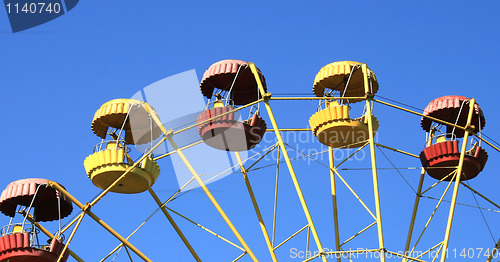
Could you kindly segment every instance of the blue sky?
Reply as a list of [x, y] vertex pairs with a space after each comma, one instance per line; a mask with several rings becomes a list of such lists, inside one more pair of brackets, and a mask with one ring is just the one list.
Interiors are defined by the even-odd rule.
[[[314, 76], [322, 66], [335, 61], [350, 60], [364, 62], [374, 71], [380, 84], [379, 95], [423, 109], [431, 99], [445, 95], [461, 95], [476, 98], [486, 117], [485, 134], [499, 141], [496, 63], [500, 57], [498, 9], [500, 5], [497, 1], [356, 1], [277, 2], [181, 1], [83, 1], [67, 14], [44, 25], [14, 34], [10, 30], [6, 12], [0, 10], [0, 86], [4, 96], [1, 161], [0, 187], [20, 178], [41, 177], [58, 181], [82, 202], [87, 202], [99, 192], [86, 175], [82, 162], [100, 140], [90, 130], [93, 113], [105, 102], [115, 98], [127, 98], [156, 81], [195, 68], [199, 79], [212, 62], [230, 58], [255, 62], [265, 75], [269, 91], [274, 94], [293, 93], [311, 93]], [[394, 170], [381, 170], [379, 174], [384, 231], [387, 249], [402, 251], [413, 203], [414, 193]], [[240, 174], [234, 174], [208, 186], [262, 262], [270, 260]], [[325, 248], [334, 248], [328, 170], [317, 163], [297, 160], [294, 164]], [[147, 193], [133, 195], [109, 194], [92, 210], [123, 235], [128, 235], [157, 208]], [[418, 118], [376, 103], [374, 111], [380, 122], [378, 142], [419, 154], [425, 144], [425, 133], [420, 127]], [[162, 214], [158, 212], [131, 241], [153, 260], [191, 261], [188, 252]], [[492, 248], [494, 244], [479, 211], [473, 208], [461, 206], [457, 208], [450, 248]], [[170, 207], [230, 239], [237, 242], [200, 189], [192, 191], [171, 203]], [[98, 261], [117, 245], [117, 241], [87, 216], [70, 247], [88, 261]], [[277, 243], [307, 224], [287, 172], [282, 165], [280, 180], [280, 198], [283, 203], [278, 212]], [[239, 251], [178, 217], [174, 217], [204, 261], [230, 261], [239, 255]], [[370, 219], [345, 187], [339, 186], [341, 238], [346, 239], [370, 223]], [[249, 173], [268, 229], [272, 227], [275, 167]], [[280, 127], [307, 127], [309, 117], [315, 112], [317, 104], [304, 102], [273, 102]], [[500, 202], [498, 169], [499, 153], [485, 145], [490, 157], [484, 171], [469, 184], [496, 202]], [[370, 170], [341, 170], [372, 208], [373, 202]], [[154, 187], [163, 201], [178, 189], [173, 167], [169, 160], [159, 160], [163, 172]], [[423, 239], [422, 250], [437, 244], [443, 237], [449, 204], [445, 203]], [[290, 259], [290, 248], [305, 249], [305, 233], [301, 233], [297, 240], [278, 249], [277, 255], [285, 261], [299, 261]], [[420, 161], [384, 151], [397, 167], [419, 167]], [[363, 239], [356, 240], [351, 247], [377, 248], [375, 230], [371, 229]], [[435, 204], [435, 200], [423, 199], [418, 225], [422, 227]], [[497, 212], [485, 211], [485, 216], [496, 240], [500, 237]], [[413, 187], [418, 185], [419, 170], [401, 170]], [[461, 190], [458, 202], [477, 205], [469, 191]], [[320, 147], [308, 134], [310, 143], [299, 143], [300, 150]], [[352, 168], [370, 167], [365, 159], [345, 165]], [[379, 151], [377, 157], [379, 167], [392, 167]], [[126, 253], [121, 251], [116, 261], [127, 261]], [[165, 103], [174, 103], [179, 97], [165, 97]], [[430, 195], [438, 198], [443, 187]], [[171, 112], [182, 117], [184, 112]], [[449, 261], [465, 261], [460, 257]], [[480, 206], [492, 207], [480, 201]], [[4, 216], [2, 224], [9, 223]]]

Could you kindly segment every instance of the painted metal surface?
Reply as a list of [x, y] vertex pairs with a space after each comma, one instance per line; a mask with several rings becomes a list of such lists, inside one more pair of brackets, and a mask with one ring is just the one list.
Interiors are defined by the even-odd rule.
[[[361, 63], [352, 61], [340, 61], [338, 62], [331, 63], [321, 68], [314, 79], [313, 90], [314, 94], [318, 97], [323, 97], [328, 90], [336, 90], [341, 92], [341, 96], [352, 97], [365, 97], [364, 80], [361, 68], [360, 69]], [[368, 68], [368, 77], [372, 80], [372, 84], [369, 88], [371, 89], [371, 93], [375, 94], [377, 91], [379, 86], [374, 73]], [[362, 101], [362, 99], [349, 99], [350, 103]], [[345, 88], [348, 80], [349, 83], [346, 90]], [[348, 79], [351, 73], [352, 74], [349, 80]]]
[[[211, 65], [205, 72], [201, 81], [200, 86], [201, 91], [204, 96], [210, 99], [212, 96], [215, 88], [222, 90], [229, 91], [233, 85], [232, 92], [231, 98], [234, 102], [235, 105], [244, 105], [258, 100], [260, 96], [256, 81], [250, 69], [247, 66], [249, 63], [241, 60], [229, 59], [217, 62]], [[265, 78], [259, 69], [258, 71], [260, 80], [263, 84], [265, 91], [266, 89]]]
[[150, 115], [153, 114], [157, 115], [154, 109], [142, 101], [131, 99], [115, 99], [105, 103], [95, 112], [91, 127], [92, 131], [100, 138], [105, 139], [109, 128], [121, 129], [122, 127], [125, 132], [125, 143], [130, 144], [143, 144], [151, 141], [151, 137], [155, 139], [161, 135], [161, 131], [155, 123], [150, 120]]
[[0, 212], [10, 217], [14, 217], [16, 209], [18, 205], [25, 206], [29, 206], [36, 194], [36, 200], [33, 205], [34, 209], [34, 214], [37, 220], [41, 222], [59, 220], [58, 205], [58, 196], [60, 197], [61, 207], [61, 218], [69, 216], [73, 209], [72, 202], [47, 185], [52, 181], [46, 179], [36, 178], [16, 180], [8, 185], [0, 197]]
[[[13, 262], [55, 262], [63, 250], [65, 245], [56, 239], [53, 239], [50, 245], [42, 248], [35, 248], [30, 246], [30, 233], [18, 233], [0, 237], [0, 261], [4, 262], [8, 261]], [[60, 261], [66, 261], [68, 257], [69, 253], [65, 252]]]
[[[335, 106], [329, 107], [317, 112], [309, 118], [309, 123], [315, 136], [317, 137], [318, 141], [327, 146], [338, 148], [356, 148], [365, 144], [368, 139], [368, 131], [367, 118], [363, 116], [352, 120], [349, 116], [349, 108], [346, 104], [342, 106]], [[379, 124], [377, 118], [372, 115], [374, 126], [374, 132], [377, 131]]]
[[[375, 153], [375, 145], [414, 157], [418, 156], [399, 150], [375, 143], [373, 136], [379, 125], [377, 119], [372, 115], [373, 101], [390, 106], [421, 116], [422, 114], [375, 100], [372, 95], [374, 75], [370, 78], [372, 73], [365, 64], [357, 63], [357, 72], [362, 72], [364, 91], [352, 97], [311, 97], [271, 98], [271, 94], [265, 92], [259, 77], [260, 73], [252, 62], [247, 64], [255, 77], [254, 81], [259, 85], [262, 99], [257, 100], [249, 104], [237, 107], [222, 107], [212, 108], [213, 112], [207, 110], [200, 115], [197, 128], [200, 135], [206, 134], [225, 133], [229, 130], [239, 131], [239, 133], [245, 135], [245, 125], [261, 127], [262, 136], [266, 130], [266, 124], [257, 114], [245, 122], [238, 121], [234, 113], [255, 103], [263, 102], [273, 128], [266, 131], [274, 132], [278, 141], [274, 147], [279, 148], [279, 155], [283, 152], [283, 158], [286, 163], [298, 196], [308, 224], [284, 241], [275, 246], [275, 223], [273, 223], [272, 242], [266, 228], [246, 173], [257, 161], [249, 167], [245, 167], [241, 158], [237, 152], [236, 155], [258, 218], [271, 257], [276, 260], [275, 250], [302, 231], [307, 229], [308, 233], [306, 248], [309, 252], [309, 239], [311, 234], [318, 250], [323, 250], [318, 234], [305, 200], [297, 175], [294, 170], [284, 142], [279, 132], [288, 131], [306, 131], [311, 130], [317, 134], [321, 129], [334, 128], [331, 133], [344, 133], [340, 138], [344, 144], [338, 147], [351, 146], [359, 142], [361, 147], [356, 152], [366, 146], [370, 147], [371, 170], [373, 181], [374, 205], [377, 212], [372, 212], [346, 182], [338, 172], [337, 168], [354, 155], [355, 152], [335, 166], [333, 162], [333, 153], [335, 149], [330, 146], [329, 151], [332, 204], [334, 209], [335, 243], [336, 251], [320, 252], [315, 256], [307, 258], [303, 261], [310, 261], [319, 258], [325, 261], [331, 254], [349, 254], [351, 251], [343, 250], [342, 246], [373, 226], [377, 227], [378, 243], [378, 248], [353, 252], [381, 252], [380, 262], [385, 260], [384, 253], [397, 255], [397, 253], [386, 249], [382, 229], [382, 214], [379, 195], [379, 186]], [[107, 160], [103, 162], [93, 161], [86, 163], [86, 169], [90, 168], [92, 172], [99, 169], [108, 171], [121, 163], [125, 164], [107, 184], [102, 186], [105, 191], [91, 203], [84, 205], [79, 202], [57, 184], [53, 182], [49, 183], [74, 202], [81, 210], [80, 216], [69, 223], [65, 230], [76, 223], [69, 241], [70, 241], [86, 213], [122, 242], [118, 248], [123, 245], [128, 247], [146, 261], [151, 261], [137, 249], [132, 246], [127, 239], [122, 237], [90, 211], [90, 208], [103, 198], [106, 193], [123, 183], [138, 170], [145, 167], [141, 163], [148, 161], [151, 153], [157, 145], [135, 162], [127, 162], [125, 150], [116, 143], [116, 148], [108, 148], [98, 153], [110, 150], [123, 150], [119, 155], [104, 153], [99, 157]], [[366, 116], [373, 116], [350, 119], [348, 106], [335, 106], [328, 105], [326, 109], [319, 111], [315, 118], [311, 117], [310, 122], [312, 128], [297, 128], [279, 129], [270, 106], [270, 101], [279, 99], [286, 100], [331, 100], [349, 103], [357, 99], [366, 101]], [[340, 242], [337, 208], [337, 193], [335, 187], [335, 177], [340, 179], [368, 211], [375, 221], [344, 242]], [[428, 162], [436, 161], [451, 160], [456, 162], [444, 164], [451, 167], [448, 172], [454, 170], [464, 173], [469, 173], [470, 156], [481, 163], [480, 170], [488, 158], [483, 148], [477, 147], [473, 150], [465, 151], [465, 142], [459, 152], [457, 141], [450, 141], [451, 147], [447, 143], [432, 145], [432, 138], [427, 144], [427, 150], [432, 157]], [[171, 130], [167, 131], [162, 125], [158, 118], [153, 115], [152, 119], [165, 136], [161, 138], [158, 145], [168, 139], [175, 150], [157, 158], [163, 157], [172, 154], [178, 154], [192, 174], [194, 180], [201, 181], [201, 186], [243, 247], [238, 246], [229, 241], [225, 241], [244, 252], [235, 261], [247, 255], [254, 261], [258, 260], [248, 246], [208, 189], [181, 151], [188, 147], [180, 148], [173, 141], [174, 134], [196, 127], [195, 125], [175, 131]], [[433, 247], [429, 251], [439, 247], [438, 252], [447, 247], [450, 235], [454, 209], [458, 192], [458, 182], [471, 178], [461, 176], [457, 176], [453, 179], [455, 183], [454, 194], [444, 241]], [[172, 212], [179, 215], [180, 214], [166, 206], [167, 202], [161, 203], [150, 187], [146, 186], [151, 194], [190, 251], [196, 260], [200, 261], [196, 253], [168, 213]], [[468, 135], [480, 135], [468, 132], [472, 130], [465, 125], [471, 123], [471, 113], [477, 107], [471, 107], [467, 122], [454, 124], [454, 119], [448, 120], [442, 120], [438, 118], [427, 118], [431, 115], [425, 115], [425, 118], [441, 124], [454, 126], [458, 130], [466, 130], [464, 141], [468, 139]], [[425, 171], [422, 169], [421, 177], [405, 251], [409, 249], [413, 228]], [[355, 139], [352, 144], [345, 141], [348, 136], [347, 131], [355, 134]], [[419, 257], [401, 256], [404, 260], [421, 261]], [[235, 67], [228, 67], [221, 71], [232, 73]], [[223, 240], [222, 237], [198, 224], [202, 228]], [[357, 129], [358, 124], [364, 133], [360, 135]], [[348, 77], [353, 70], [349, 67], [351, 72], [343, 75]], [[477, 163], [473, 163], [472, 169], [477, 168]], [[124, 117], [121, 124], [127, 124]], [[469, 111], [462, 107], [461, 103], [462, 111]], [[145, 111], [150, 110], [145, 105]], [[276, 162], [280, 163], [280, 156]], [[446, 252], [442, 258], [444, 262]], [[476, 103], [472, 98], [471, 103]], [[344, 66], [344, 74], [347, 68]], [[228, 150], [224, 146], [222, 150]], [[276, 200], [277, 192], [277, 183], [276, 185]], [[241, 140], [246, 144], [246, 140]], [[245, 149], [249, 145], [244, 145]], [[449, 187], [454, 183], [449, 183]]]
[[[469, 109], [468, 104], [463, 104], [470, 99], [462, 96], [450, 95], [437, 98], [430, 102], [425, 109], [423, 115], [434, 117], [461, 126], [465, 126]], [[471, 120], [471, 124], [474, 125], [474, 132], [479, 132], [486, 124], [484, 115], [478, 104], [475, 103], [473, 115]], [[428, 118], [422, 117], [420, 122], [421, 126], [425, 131], [429, 131], [433, 121]], [[455, 135], [460, 138], [464, 136], [464, 131], [447, 125], [447, 133], [451, 134], [454, 130]]]
[[[289, 156], [287, 149], [283, 140], [273, 112], [268, 99], [264, 99], [264, 104], [272, 125], [281, 151], [285, 160], [287, 166], [295, 188], [297, 195], [298, 196], [305, 216], [308, 222], [308, 226], [310, 229], [318, 250], [321, 252], [323, 251], [323, 246], [321, 242], [310, 212], [305, 199], [294, 169]], [[259, 72], [257, 68], [254, 63], [250, 62], [249, 66], [254, 76], [260, 91], [263, 98], [266, 94], [266, 90], [264, 87], [264, 83], [260, 80], [259, 76]], [[321, 253], [321, 258], [323, 262], [327, 262], [326, 257]]]
[[227, 151], [245, 151], [254, 148], [261, 140], [266, 131], [267, 126], [264, 120], [256, 114], [254, 114], [250, 121], [238, 121], [234, 119], [234, 113], [224, 114], [235, 109], [232, 107], [216, 107], [202, 112], [197, 118], [197, 124], [212, 118], [215, 118], [198, 126], [198, 132], [206, 144], [214, 148]]
[[[431, 145], [423, 150], [420, 155], [420, 159], [428, 174], [435, 179], [448, 181], [452, 180], [452, 176], [448, 176], [452, 171], [456, 170], [460, 159], [459, 143], [456, 141], [447, 141], [441, 142]], [[487, 161], [488, 156], [485, 150], [479, 146], [478, 147], [466, 152], [464, 159], [462, 176], [461, 177], [461, 181], [469, 180], [477, 176], [483, 169]]]
[[[125, 152], [123, 148], [116, 148], [112, 149], [108, 149], [94, 153], [85, 159], [84, 164], [88, 177], [92, 180], [93, 184], [102, 189], [106, 189], [119, 177], [127, 170], [133, 166], [129, 163], [125, 160]], [[153, 185], [160, 174], [160, 169], [158, 165], [155, 161], [148, 157], [143, 160], [138, 166], [132, 168], [130, 172], [116, 185], [109, 190], [117, 193], [125, 193], [130, 194], [143, 192]]]

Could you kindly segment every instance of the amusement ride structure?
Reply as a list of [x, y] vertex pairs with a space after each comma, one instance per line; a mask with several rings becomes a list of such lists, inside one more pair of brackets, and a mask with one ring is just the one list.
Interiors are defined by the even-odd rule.
[[[72, 260], [85, 261], [85, 250], [71, 250], [71, 242], [85, 216], [89, 216], [121, 243], [100, 261], [111, 260], [122, 249], [126, 250], [127, 260], [133, 261], [133, 254], [145, 261], [153, 261], [147, 255], [147, 250], [140, 250], [129, 241], [130, 236], [124, 237], [91, 210], [110, 192], [121, 194], [137, 194], [147, 191], [175, 231], [177, 236], [168, 236], [168, 241], [181, 241], [185, 247], [186, 261], [222, 261], [212, 256], [200, 255], [192, 241], [196, 236], [186, 234], [180, 221], [196, 225], [201, 233], [211, 235], [239, 255], [234, 256], [233, 261], [368, 261], [366, 254], [378, 254], [370, 260], [391, 261], [444, 261], [448, 259], [450, 241], [459, 191], [467, 190], [499, 210], [499, 205], [466, 183], [479, 175], [487, 163], [489, 153], [496, 156], [499, 149], [480, 134], [486, 123], [483, 112], [475, 99], [454, 95], [437, 98], [431, 101], [422, 113], [384, 101], [376, 95], [379, 85], [374, 72], [364, 63], [349, 61], [334, 62], [321, 68], [314, 80], [311, 96], [273, 96], [268, 90], [264, 74], [252, 63], [239, 60], [224, 60], [211, 65], [204, 74], [200, 84], [201, 94], [206, 98], [207, 104], [191, 123], [180, 128], [167, 129], [154, 107], [146, 102], [133, 99], [115, 99], [105, 103], [96, 111], [90, 128], [101, 140], [83, 162], [86, 173], [92, 183], [103, 191], [90, 202], [82, 203], [60, 184], [46, 179], [23, 179], [7, 185], [0, 198], [0, 212], [12, 218], [10, 223], [2, 228], [0, 240], [0, 261], [37, 261], [50, 262]], [[249, 219], [255, 217], [259, 238], [249, 240], [238, 229], [210, 189], [200, 170], [194, 168], [184, 150], [196, 148], [201, 142], [212, 150], [225, 151], [236, 160], [231, 170], [243, 176], [245, 194], [251, 202], [251, 210], [241, 210]], [[407, 205], [413, 207], [407, 216], [401, 215], [408, 231], [401, 235], [399, 242], [406, 244], [395, 247], [385, 242], [384, 235], [392, 226], [382, 225], [383, 214], [390, 211], [382, 208], [377, 150], [384, 150], [418, 160], [420, 174], [413, 201]], [[295, 149], [282, 137], [285, 132], [311, 132], [326, 150], [317, 153], [329, 155], [326, 163], [315, 159], [324, 169], [329, 180], [328, 205], [321, 213], [311, 211], [307, 190], [300, 181], [312, 175], [303, 169], [296, 170], [296, 159], [289, 154]], [[374, 110], [376, 103], [417, 116], [427, 139], [419, 155], [379, 143], [375, 138], [381, 125]], [[215, 232], [172, 209], [169, 205], [189, 183], [197, 183], [232, 233], [236, 241]], [[171, 172], [160, 166], [162, 159], [176, 155], [187, 168], [192, 178], [165, 201], [153, 190], [159, 176]], [[318, 101], [317, 111], [310, 107], [309, 128], [306, 122], [292, 128], [279, 128], [272, 105], [279, 100], [291, 103], [297, 101]], [[369, 153], [370, 168], [363, 171], [372, 178], [362, 182], [370, 184], [371, 192], [357, 192], [340, 168], [362, 150]], [[279, 173], [289, 173], [296, 198], [283, 200], [284, 204], [297, 201], [302, 211], [286, 218], [277, 216]], [[260, 184], [251, 183], [249, 174], [261, 172], [264, 167], [274, 167], [273, 173], [260, 173], [269, 177], [268, 181], [275, 181], [273, 211], [269, 213], [261, 208], [262, 202], [255, 190]], [[424, 242], [429, 247], [421, 248], [423, 235], [450, 191], [452, 191], [441, 239]], [[364, 225], [366, 219], [349, 221], [350, 225], [359, 223], [357, 230], [343, 227], [342, 216], [354, 207], [341, 204], [345, 196], [338, 189], [340, 181], [346, 188], [346, 192], [355, 198], [363, 213], [369, 216], [370, 222]], [[278, 221], [305, 218], [307, 224], [290, 235], [276, 234]], [[431, 190], [441, 190], [442, 194], [432, 212], [419, 212], [422, 198]], [[279, 248], [298, 239], [300, 235], [304, 236], [304, 256], [283, 252]], [[199, 135], [196, 140], [187, 145], [178, 146], [177, 135], [192, 129]], [[58, 232], [51, 233], [42, 224], [47, 221], [59, 221]], [[499, 240], [484, 259], [490, 261], [498, 256]], [[336, 150], [352, 153], [337, 163], [333, 161]], [[74, 205], [79, 214], [63, 226], [60, 221], [71, 214]], [[173, 150], [159, 155], [156, 150], [161, 144], [168, 144]], [[252, 248], [258, 241], [267, 252], [254, 252]], [[272, 136], [274, 142], [267, 146], [263, 141], [264, 136]], [[49, 238], [47, 244], [38, 241], [42, 232]], [[272, 161], [265, 160], [274, 151], [278, 157]], [[370, 232], [372, 236], [363, 241], [356, 241]], [[136, 151], [138, 144], [148, 149]], [[326, 248], [325, 243], [333, 243], [334, 248]], [[64, 233], [71, 229], [69, 237], [65, 238]], [[241, 152], [253, 153], [249, 158]], [[331, 232], [324, 233], [325, 228], [332, 228]], [[350, 237], [344, 237], [345, 231], [349, 231]], [[133, 154], [140, 154], [135, 160]], [[282, 241], [276, 242], [277, 235]]]

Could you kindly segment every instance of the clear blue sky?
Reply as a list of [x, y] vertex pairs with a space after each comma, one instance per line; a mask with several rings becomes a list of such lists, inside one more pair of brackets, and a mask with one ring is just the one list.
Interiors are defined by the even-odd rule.
[[[236, 1], [113, 1], [82, 1], [66, 15], [38, 27], [12, 34], [5, 11], [0, 10], [0, 86], [3, 96], [3, 116], [0, 188], [15, 180], [28, 177], [42, 177], [58, 181], [82, 202], [87, 202], [100, 191], [86, 176], [82, 162], [99, 140], [89, 128], [94, 112], [105, 102], [112, 99], [131, 97], [143, 88], [163, 78], [192, 69], [196, 70], [198, 77], [214, 62], [230, 58], [255, 62], [265, 75], [270, 93], [311, 93], [314, 76], [322, 66], [335, 61], [349, 60], [366, 62], [376, 74], [380, 84], [379, 95], [423, 109], [431, 99], [445, 95], [461, 95], [476, 98], [486, 117], [485, 134], [500, 142], [497, 107], [498, 74], [496, 64], [500, 58], [498, 9], [500, 5], [497, 1], [319, 1], [298, 3], [291, 1], [253, 1], [244, 3]], [[388, 249], [398, 251], [403, 249], [413, 202], [414, 193], [394, 170], [380, 170], [380, 182], [384, 232]], [[263, 239], [240, 174], [234, 174], [208, 186], [261, 261], [270, 261]], [[324, 246], [331, 249], [334, 244], [328, 170], [320, 165], [297, 159], [294, 163]], [[127, 235], [157, 208], [147, 192], [136, 195], [109, 194], [92, 210], [123, 235]], [[162, 214], [158, 212], [131, 241], [154, 261], [190, 261], [189, 253]], [[378, 142], [417, 154], [422, 150], [425, 139], [417, 117], [377, 104], [374, 111], [380, 122]], [[471, 207], [458, 206], [449, 248], [492, 248], [494, 244], [479, 211]], [[197, 189], [172, 202], [169, 206], [235, 242], [236, 240], [201, 190]], [[119, 243], [87, 216], [70, 247], [87, 261], [98, 261]], [[279, 178], [281, 185], [277, 243], [307, 224], [284, 164]], [[203, 261], [230, 261], [240, 254], [238, 250], [174, 215]], [[370, 218], [343, 185], [338, 184], [340, 205], [341, 239], [346, 239], [371, 223]], [[274, 168], [270, 167], [249, 174], [267, 226], [272, 229]], [[316, 110], [317, 103], [273, 102], [280, 127], [307, 127], [309, 118]], [[484, 171], [469, 184], [496, 202], [500, 202], [498, 171], [500, 155], [485, 145], [490, 157]], [[344, 170], [343, 174], [372, 208], [373, 200], [370, 170], [352, 171]], [[154, 188], [164, 201], [178, 188], [170, 160], [159, 160], [162, 172]], [[445, 203], [422, 241], [421, 250], [435, 245], [443, 238], [449, 203]], [[278, 248], [277, 255], [284, 261], [299, 261], [290, 259], [290, 248], [305, 249], [305, 234], [301, 232], [296, 241]], [[373, 227], [365, 236], [346, 247], [378, 248]], [[384, 151], [397, 167], [419, 167], [420, 161]], [[423, 198], [417, 228], [422, 227], [437, 201]], [[485, 216], [496, 240], [500, 237], [499, 213], [485, 210]], [[404, 176], [416, 189], [419, 170], [401, 170]], [[476, 205], [469, 191], [461, 190], [458, 202]], [[370, 163], [366, 160], [349, 163], [346, 167], [369, 167]], [[379, 167], [391, 167], [390, 163], [378, 152]], [[300, 149], [319, 148], [317, 142], [299, 144]], [[121, 251], [116, 261], [127, 261], [126, 253]], [[439, 198], [442, 186], [428, 195]], [[0, 224], [8, 224], [8, 217], [2, 217]], [[493, 208], [480, 199], [480, 206]], [[456, 258], [448, 261], [463, 261], [472, 259]], [[168, 103], [177, 97], [167, 97], [164, 102]], [[171, 112], [181, 117], [184, 112]], [[428, 187], [434, 181], [426, 179]]]

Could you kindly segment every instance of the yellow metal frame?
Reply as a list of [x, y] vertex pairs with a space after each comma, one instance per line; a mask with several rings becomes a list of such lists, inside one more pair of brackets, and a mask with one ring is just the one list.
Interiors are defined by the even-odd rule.
[[368, 129], [370, 149], [372, 172], [376, 212], [377, 230], [379, 243], [380, 253], [381, 251], [380, 260], [381, 262], [385, 262], [385, 250], [384, 243], [382, 226], [381, 211], [379, 193], [378, 179], [376, 159], [375, 152], [374, 129], [372, 117], [369, 117], [372, 115], [371, 96], [369, 83], [370, 79], [368, 78], [367, 65], [364, 63], [362, 63], [362, 71], [364, 79], [364, 84], [366, 96], [366, 110]]
[[[32, 216], [24, 211], [21, 211], [22, 215], [26, 217], [26, 219], [32, 223], [36, 227], [48, 237], [51, 239], [53, 239], [58, 238], [58, 237], [54, 235], [48, 230], [37, 222], [36, 222]], [[84, 262], [84, 260], [82, 259], [68, 247], [67, 249], [70, 255], [71, 256], [76, 260], [80, 262]]]
[[64, 195], [82, 210], [82, 212], [88, 215], [109, 232], [121, 242], [135, 253], [145, 261], [152, 261], [134, 246], [130, 242], [124, 238], [112, 228], [90, 210], [90, 206], [87, 202], [86, 206], [82, 204], [62, 187], [58, 184], [54, 182], [49, 182], [49, 185]]
[[[366, 115], [372, 116], [372, 103], [378, 103], [433, 120], [439, 123], [465, 130], [464, 140], [461, 151], [459, 164], [451, 180], [424, 228], [423, 231], [411, 250], [414, 250], [424, 232], [452, 183], [455, 182], [444, 240], [433, 247], [429, 251], [437, 248], [441, 255], [441, 262], [445, 262], [447, 249], [449, 241], [459, 187], [460, 183], [500, 209], [500, 206], [475, 190], [460, 180], [467, 142], [470, 135], [476, 136], [496, 150], [500, 152], [498, 148], [473, 132], [473, 128], [470, 124], [474, 108], [475, 100], [471, 98], [467, 123], [465, 127], [437, 119], [411, 110], [374, 99], [370, 92], [369, 79], [366, 64], [362, 63], [361, 68], [364, 80], [365, 97], [271, 97], [270, 93], [265, 92], [255, 65], [251, 61], [248, 65], [254, 76], [262, 98], [251, 103], [225, 113], [229, 114], [259, 103], [263, 102], [273, 127], [265, 131], [274, 133], [278, 142], [267, 152], [251, 165], [245, 169], [244, 162], [239, 153], [235, 153], [248, 192], [250, 197], [270, 255], [273, 262], [278, 261], [275, 250], [296, 236], [307, 228], [306, 250], [309, 250], [310, 234], [320, 253], [303, 261], [310, 261], [317, 258], [321, 258], [323, 262], [327, 261], [326, 257], [331, 254], [341, 254], [375, 252], [381, 252], [380, 261], [385, 262], [385, 253], [395, 255], [406, 261], [423, 261], [416, 257], [405, 256], [386, 249], [384, 243], [376, 158], [375, 151], [375, 145], [409, 156], [419, 158], [415, 154], [376, 143], [374, 139], [374, 124], [371, 116], [367, 118], [369, 137], [365, 144], [341, 162], [335, 166], [333, 155], [333, 148], [328, 148], [329, 168], [334, 224], [334, 231], [336, 251], [326, 252], [324, 250], [286, 147], [280, 132], [310, 131], [310, 128], [279, 128], [270, 105], [270, 100], [328, 100], [361, 99], [366, 101]], [[84, 261], [68, 248], [85, 215], [89, 216], [121, 242], [107, 257], [123, 246], [130, 258], [129, 249], [145, 261], [152, 261], [131, 244], [128, 240], [140, 227], [125, 239], [90, 210], [92, 206], [96, 205], [110, 190], [115, 185], [136, 166], [153, 152], [158, 146], [167, 141], [173, 146], [174, 151], [155, 157], [154, 161], [176, 153], [190, 171], [193, 177], [185, 186], [195, 179], [224, 220], [240, 243], [241, 247], [203, 226], [165, 206], [180, 190], [166, 201], [162, 203], [152, 188], [147, 189], [155, 202], [164, 214], [196, 261], [202, 261], [199, 257], [172, 217], [169, 212], [175, 213], [185, 219], [244, 252], [233, 261], [237, 261], [248, 253], [253, 262], [258, 260], [193, 167], [182, 151], [203, 142], [197, 141], [180, 149], [173, 139], [174, 135], [224, 115], [219, 115], [176, 131], [167, 131], [155, 114], [150, 115], [164, 135], [155, 145], [130, 167], [94, 200], [90, 203], [82, 204], [63, 188], [56, 183], [50, 183], [50, 186], [59, 191], [83, 211], [55, 236], [36, 222], [31, 221], [44, 233], [51, 238], [56, 238], [71, 227], [74, 226], [70, 236], [58, 261], [60, 261], [66, 249], [72, 257], [79, 261]], [[281, 155], [286, 164], [308, 224], [275, 246], [276, 212], [277, 206], [279, 167]], [[249, 169], [276, 148], [279, 152], [277, 161], [275, 199], [272, 236], [268, 233], [248, 176]], [[337, 171], [338, 167], [362, 149], [369, 144], [374, 195], [375, 215], [352, 188]], [[374, 219], [375, 221], [341, 243], [339, 233], [340, 228], [338, 216], [336, 177], [340, 179]], [[342, 246], [369, 229], [377, 225], [378, 248], [352, 251], [343, 251]], [[437, 182], [426, 190], [422, 189], [426, 170], [422, 169], [409, 228], [405, 251], [409, 251], [420, 199], [425, 192], [443, 181]], [[147, 110], [152, 110], [146, 103]], [[500, 239], [496, 246], [500, 246]], [[28, 220], [33, 220], [28, 215]], [[338, 257], [337, 262], [342, 260]]]
[[212, 194], [201, 178], [198, 174], [194, 169], [183, 153], [175, 142], [172, 137], [173, 135], [173, 131], [167, 132], [159, 120], [158, 121], [155, 119], [160, 126], [165, 136], [186, 166], [205, 193], [212, 203], [224, 220], [245, 250], [249, 255], [253, 261], [258, 261], [257, 259], [235, 227], [229, 218], [225, 213]]
[[[273, 112], [269, 103], [270, 94], [266, 93], [261, 81], [258, 71], [254, 63], [250, 62], [248, 65], [253, 73], [261, 94], [264, 99], [264, 104], [273, 127], [274, 128], [276, 137], [282, 153], [290, 173], [293, 182], [307, 220], [317, 247], [318, 251], [323, 253], [323, 247], [320, 240], [316, 229], [307, 205], [299, 183], [291, 162], [286, 148], [278, 128]], [[322, 256], [322, 261], [327, 262], [326, 257]]]
[[[249, 194], [256, 214], [264, 237], [273, 262], [277, 262], [278, 261], [274, 252], [274, 248], [273, 247], [267, 230], [263, 219], [259, 208], [252, 188], [249, 180], [248, 175], [239, 152], [235, 152], [236, 157], [239, 165]], [[273, 150], [269, 150], [270, 153]]]
[[[340, 242], [339, 229], [338, 215], [337, 200], [336, 183], [335, 178], [335, 172], [333, 171], [335, 168], [334, 161], [333, 148], [329, 146], [329, 154], [330, 176], [332, 201], [334, 220], [335, 239], [336, 251], [340, 251], [341, 246]], [[341, 262], [341, 257], [337, 257], [337, 262]]]
[[168, 220], [174, 228], [176, 232], [182, 240], [183, 242], [189, 250], [193, 257], [194, 257], [196, 261], [201, 262], [201, 260], [187, 239], [182, 232], [166, 209], [164, 204], [162, 204], [162, 203], [152, 188], [149, 188], [148, 191], [151, 195]]
[[475, 100], [473, 97], [469, 102], [469, 111], [465, 128], [465, 132], [464, 137], [462, 143], [462, 147], [458, 166], [457, 171], [455, 175], [455, 182], [453, 194], [451, 202], [450, 208], [446, 230], [442, 247], [441, 262], [445, 262], [447, 254], [449, 241], [454, 214], [458, 193], [465, 155], [467, 147], [470, 131], [475, 129], [470, 126], [475, 107]]

